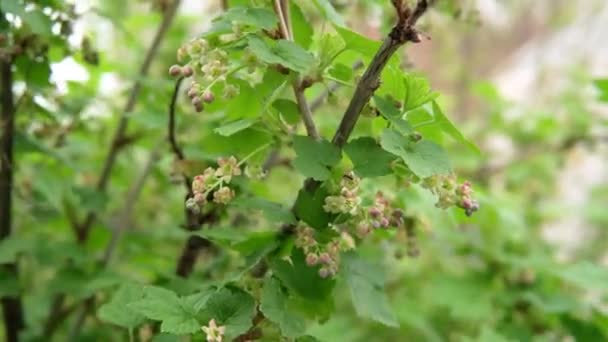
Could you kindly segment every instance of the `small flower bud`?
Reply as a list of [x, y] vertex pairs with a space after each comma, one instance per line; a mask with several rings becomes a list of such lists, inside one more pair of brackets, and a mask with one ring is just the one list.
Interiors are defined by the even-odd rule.
[[306, 264], [309, 266], [313, 266], [317, 264], [319, 260], [319, 259], [317, 255], [313, 253], [310, 253], [306, 255]]
[[330, 270], [328, 268], [324, 267], [321, 267], [318, 272], [320, 277], [325, 279], [325, 278], [329, 277], [330, 273]]
[[206, 103], [210, 103], [214, 101], [214, 94], [209, 90], [205, 90], [202, 95], [202, 100]]
[[205, 192], [206, 188], [205, 181], [205, 177], [202, 175], [198, 175], [196, 176], [195, 176], [192, 182], [192, 189], [193, 193], [201, 193]]
[[324, 252], [319, 255], [319, 261], [324, 264], [328, 264], [331, 263], [332, 259], [328, 252]]
[[235, 194], [233, 190], [228, 187], [223, 187], [218, 190], [214, 192], [214, 197], [213, 201], [220, 204], [228, 204], [232, 198], [234, 198]]
[[204, 205], [206, 202], [206, 197], [203, 193], [199, 192], [198, 192], [194, 194], [194, 201], [200, 206]]
[[369, 213], [372, 217], [376, 218], [380, 216], [382, 213], [377, 207], [373, 207], [369, 209]]
[[169, 74], [174, 77], [182, 75], [184, 70], [178, 65], [172, 65], [169, 70]]
[[182, 69], [182, 73], [184, 77], [189, 77], [193, 75], [194, 71], [192, 67], [190, 66], [186, 66]]
[[200, 104], [202, 104], [202, 100], [201, 97], [197, 96], [193, 98], [192, 99], [191, 101], [193, 105], [196, 106]]
[[200, 209], [199, 205], [195, 202], [194, 198], [190, 198], [186, 201], [185, 205], [187, 210], [196, 214], [200, 213]]

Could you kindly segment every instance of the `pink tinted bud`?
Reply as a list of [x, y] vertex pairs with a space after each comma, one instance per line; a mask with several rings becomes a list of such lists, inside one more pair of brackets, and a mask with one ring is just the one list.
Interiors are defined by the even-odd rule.
[[201, 112], [205, 109], [204, 108], [203, 104], [199, 102], [200, 103], [198, 103], [194, 105], [195, 109], [195, 111], [200, 113]]
[[194, 87], [192, 87], [188, 90], [187, 95], [188, 97], [192, 99], [196, 97], [198, 94], [198, 90]]
[[310, 253], [306, 255], [306, 264], [309, 266], [313, 266], [317, 264], [319, 260], [316, 254]]
[[381, 211], [376, 207], [373, 207], [369, 209], [369, 214], [373, 217], [377, 217], [381, 215]]
[[382, 217], [380, 220], [380, 225], [383, 227], [388, 227], [390, 222], [389, 221], [386, 217]]
[[204, 205], [206, 203], [206, 199], [203, 193], [201, 193], [199, 192], [195, 194], [194, 197], [193, 196], [195, 202], [199, 205]]
[[207, 103], [210, 103], [214, 101], [214, 95], [211, 91], [207, 90], [203, 93], [202, 98], [202, 100]]
[[183, 71], [183, 69], [178, 65], [172, 65], [169, 70], [169, 74], [174, 77], [182, 75]]
[[330, 274], [330, 270], [324, 267], [320, 269], [319, 269], [318, 273], [321, 278], [327, 278]]
[[324, 252], [319, 255], [319, 261], [322, 263], [327, 264], [331, 262], [331, 257], [328, 253]]
[[188, 77], [192, 76], [194, 72], [192, 67], [188, 66], [185, 66], [182, 70], [182, 72], [183, 76]]

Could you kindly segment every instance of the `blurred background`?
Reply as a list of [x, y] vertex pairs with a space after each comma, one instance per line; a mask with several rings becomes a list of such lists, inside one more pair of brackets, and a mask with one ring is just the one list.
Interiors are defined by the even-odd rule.
[[[422, 28], [431, 39], [403, 49], [406, 71], [427, 76], [433, 89], [438, 90], [445, 113], [481, 151], [479, 155], [449, 140], [445, 141], [459, 178], [471, 180], [482, 208], [471, 220], [458, 211], [434, 208], [435, 198], [421, 188], [399, 194], [409, 213], [421, 221], [417, 239], [418, 258], [409, 258], [405, 245], [383, 243], [380, 249], [362, 245], [361, 250], [385, 264], [389, 296], [402, 328], [392, 329], [357, 318], [347, 300], [336, 300], [337, 314], [311, 328], [311, 335], [325, 341], [608, 341], [608, 124], [608, 2], [604, 0], [569, 1], [561, 0], [444, 0], [424, 20]], [[175, 182], [176, 164], [166, 147], [157, 145], [166, 133], [166, 110], [174, 83], [166, 74], [179, 46], [205, 31], [221, 9], [222, 1], [183, 0], [175, 20], [144, 83], [139, 102], [130, 116], [136, 143], [120, 157], [107, 196], [87, 191], [95, 182], [117, 119], [167, 0], [110, 1], [72, 0], [76, 15], [64, 47], [51, 48], [50, 79], [16, 82], [16, 94], [22, 94], [31, 83], [45, 90], [21, 97], [24, 112], [16, 122], [24, 134], [16, 144], [19, 172], [16, 176], [15, 230], [22, 240], [38, 241], [20, 249], [36, 255], [49, 238], [58, 244], [71, 242], [70, 205], [104, 212], [108, 218], [93, 226], [86, 252], [98, 256], [111, 238], [110, 223], [123, 206], [122, 199], [143, 168], [152, 163], [151, 172], [111, 270], [145, 282], [174, 283], [175, 260], [188, 233], [176, 228], [183, 219], [183, 187]], [[30, 273], [33, 269], [50, 269], [54, 259], [47, 254], [24, 262], [26, 305], [44, 303], [29, 311], [29, 322], [42, 322], [56, 292], [71, 290], [75, 301], [105, 287], [113, 277], [69, 269]], [[331, 1], [353, 30], [373, 39], [382, 39], [394, 21], [389, 1], [375, 0]], [[193, 159], [213, 158], [226, 141], [207, 143], [212, 129], [208, 128], [221, 117], [213, 113], [203, 117], [181, 102], [177, 128], [187, 156]], [[257, 192], [282, 203], [290, 203], [302, 180], [293, 180], [288, 167], [272, 170], [266, 185], [256, 185]], [[189, 282], [195, 283], [234, 262], [230, 257], [214, 258], [204, 254]], [[317, 26], [325, 25], [308, 2], [298, 1], [307, 17]], [[89, 338], [119, 338], [99, 326], [86, 332]], [[327, 103], [319, 109], [319, 117], [336, 117], [334, 104]], [[321, 132], [333, 130], [335, 119], [320, 119]], [[338, 105], [349, 96], [351, 90], [340, 88], [335, 93]], [[61, 49], [81, 49], [80, 53], [65, 57]], [[321, 84], [310, 89], [310, 97], [326, 89]], [[60, 272], [68, 272], [72, 279], [58, 281]]]

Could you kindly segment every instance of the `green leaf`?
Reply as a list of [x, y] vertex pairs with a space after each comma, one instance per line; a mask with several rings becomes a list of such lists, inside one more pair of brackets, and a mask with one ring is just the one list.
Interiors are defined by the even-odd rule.
[[280, 258], [274, 258], [271, 262], [271, 266], [275, 275], [280, 279], [283, 284], [305, 299], [312, 301], [322, 301], [331, 299], [331, 294], [335, 285], [335, 280], [328, 278], [324, 279], [319, 276], [317, 267], [310, 267], [305, 262], [305, 257], [302, 251], [297, 248], [293, 248], [290, 262]]
[[51, 19], [40, 10], [35, 8], [34, 10], [28, 11], [21, 14], [22, 20], [29, 26], [33, 33], [45, 37], [51, 37], [52, 33], [51, 29], [52, 23]]
[[598, 89], [600, 93], [599, 100], [603, 102], [608, 102], [608, 79], [596, 79], [598, 80], [594, 80], [594, 84], [597, 89]]
[[405, 112], [406, 112], [421, 106], [433, 100], [438, 97], [439, 93], [432, 91], [428, 82], [426, 78], [412, 75], [407, 75], [404, 77], [404, 81], [406, 92], [403, 102], [403, 107]]
[[178, 335], [190, 334], [199, 331], [201, 325], [195, 317], [196, 313], [193, 307], [189, 307], [184, 303], [190, 303], [190, 300], [183, 300], [178, 297], [176, 293], [164, 288], [152, 286], [148, 286], [143, 288], [143, 298], [133, 302], [128, 305], [131, 309], [148, 318], [154, 320], [162, 321], [161, 327], [161, 331]]
[[353, 76], [353, 70], [352, 68], [340, 63], [333, 65], [329, 70], [329, 74], [333, 77], [339, 80], [344, 82], [348, 82], [352, 80]]
[[608, 293], [608, 269], [587, 261], [583, 261], [572, 265], [555, 269], [556, 274], [563, 279], [584, 289], [599, 290], [605, 293]]
[[325, 199], [328, 195], [327, 189], [325, 187], [321, 186], [312, 193], [304, 189], [300, 190], [294, 206], [294, 212], [298, 218], [317, 230], [322, 230], [326, 228], [331, 220], [332, 216], [323, 209]]
[[226, 327], [225, 338], [229, 341], [247, 331], [252, 325], [252, 318], [255, 312], [255, 300], [251, 295], [244, 291], [237, 288], [227, 287], [220, 290], [215, 294], [209, 298], [205, 306], [202, 311], [201, 315], [205, 317], [205, 326], [209, 320], [214, 319], [218, 322], [218, 325], [222, 325]]
[[393, 155], [387, 152], [371, 137], [362, 137], [351, 141], [345, 146], [344, 150], [353, 163], [354, 165], [354, 172], [361, 177], [377, 177], [387, 175], [392, 173], [391, 162], [396, 159]]
[[335, 25], [344, 26], [346, 25], [344, 20], [341, 16], [335, 9], [331, 3], [327, 0], [314, 0], [315, 5], [325, 18]]
[[72, 189], [78, 201], [78, 205], [83, 209], [92, 211], [99, 212], [103, 211], [109, 199], [106, 193], [97, 190], [91, 187], [79, 186], [74, 186]]
[[395, 315], [391, 307], [384, 291], [384, 277], [377, 265], [373, 265], [361, 259], [355, 253], [347, 253], [342, 259], [342, 272], [350, 291], [352, 301], [355, 307], [357, 314], [361, 317], [368, 318], [388, 326], [395, 327], [399, 326]]
[[24, 6], [17, 1], [15, 0], [0, 0], [0, 10], [5, 13], [10, 13], [15, 15], [22, 16], [24, 12], [25, 14]]
[[260, 310], [265, 316], [267, 318], [278, 325], [283, 335], [289, 338], [294, 338], [302, 335], [305, 330], [304, 318], [297, 315], [287, 308], [287, 296], [284, 292], [278, 280], [274, 278], [267, 278], [263, 288], [260, 302]]
[[453, 124], [444, 114], [439, 106], [436, 101], [432, 101], [432, 105], [435, 122], [434, 124], [439, 126], [441, 130], [448, 134], [454, 139], [467, 147], [478, 154], [481, 153], [478, 147], [470, 141], [464, 137], [464, 136]]
[[318, 43], [317, 53], [319, 61], [319, 69], [322, 73], [328, 66], [330, 66], [335, 59], [345, 50], [346, 45], [343, 39], [339, 35], [326, 33], [322, 35]]
[[315, 58], [307, 51], [292, 41], [284, 40], [274, 41], [268, 42], [258, 36], [250, 35], [247, 38], [250, 50], [261, 60], [269, 64], [279, 64], [297, 72], [304, 73], [310, 70], [315, 63]]
[[255, 124], [258, 121], [255, 119], [251, 119], [243, 119], [235, 121], [225, 124], [220, 127], [216, 128], [214, 131], [219, 134], [223, 136], [230, 136], [248, 128]]
[[133, 329], [141, 324], [145, 321], [145, 317], [129, 307], [129, 304], [143, 298], [144, 294], [142, 286], [131, 283], [124, 283], [116, 292], [111, 300], [103, 305], [99, 308], [97, 316], [103, 321], [129, 329]]
[[305, 136], [294, 136], [294, 146], [297, 156], [293, 163], [295, 168], [303, 175], [321, 181], [328, 179], [331, 175], [329, 168], [335, 165], [340, 161], [341, 157], [340, 149], [326, 140], [317, 141], [312, 138]]
[[249, 210], [261, 210], [269, 221], [277, 223], [282, 223], [295, 224], [296, 220], [292, 212], [278, 203], [272, 202], [261, 198], [255, 197], [248, 198], [239, 198], [233, 203], [238, 207]]
[[294, 39], [296, 43], [305, 48], [309, 48], [311, 44], [314, 31], [311, 25], [298, 5], [294, 1], [291, 4], [291, 19]]
[[278, 20], [274, 12], [264, 8], [248, 7], [233, 7], [221, 16], [229, 22], [235, 21], [239, 23], [260, 29], [273, 30], [278, 24]]
[[0, 264], [10, 263], [15, 262], [18, 255], [22, 253], [27, 253], [33, 250], [36, 246], [35, 241], [28, 239], [23, 238], [12, 237], [0, 241]]
[[409, 134], [414, 132], [414, 130], [410, 124], [405, 120], [403, 118], [403, 113], [392, 103], [390, 101], [378, 96], [374, 96], [374, 101], [378, 109], [384, 118], [388, 121], [402, 134]]
[[381, 140], [381, 145], [383, 149], [393, 154], [401, 157], [413, 173], [422, 178], [430, 177], [434, 175], [447, 174], [451, 172], [450, 162], [446, 152], [441, 146], [431, 141], [424, 140], [417, 142], [412, 142], [406, 137], [402, 135], [394, 129], [386, 129], [382, 135]]
[[9, 296], [18, 296], [21, 292], [21, 287], [19, 281], [15, 275], [11, 272], [5, 269], [0, 269], [0, 297]]
[[278, 99], [273, 102], [272, 106], [281, 113], [281, 114], [289, 124], [297, 124], [300, 120], [300, 116], [298, 107], [296, 103], [290, 100], [284, 99]]
[[381, 42], [370, 39], [358, 33], [340, 25], [333, 25], [339, 35], [341, 36], [345, 43], [346, 48], [350, 50], [355, 51], [369, 58], [373, 57], [379, 49], [381, 45]]

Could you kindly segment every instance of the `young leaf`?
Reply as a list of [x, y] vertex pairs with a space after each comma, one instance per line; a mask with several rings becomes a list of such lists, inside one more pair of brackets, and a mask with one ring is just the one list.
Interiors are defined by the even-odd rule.
[[294, 206], [294, 211], [297, 217], [312, 227], [319, 230], [327, 228], [332, 216], [323, 209], [323, 205], [325, 204], [325, 199], [328, 195], [327, 189], [324, 187], [320, 187], [313, 193], [311, 193], [305, 189], [300, 190]]
[[285, 120], [290, 124], [295, 124], [299, 122], [300, 118], [299, 111], [298, 107], [296, 103], [290, 100], [284, 99], [278, 99], [273, 102], [272, 107], [279, 111]]
[[222, 325], [226, 327], [225, 338], [229, 341], [245, 332], [253, 325], [251, 320], [255, 312], [255, 300], [251, 295], [244, 291], [237, 288], [225, 287], [209, 298], [201, 314], [205, 319], [205, 325], [209, 320], [214, 319], [218, 322], [218, 325]]
[[254, 119], [242, 119], [240, 120], [234, 121], [223, 125], [215, 129], [214, 131], [219, 134], [223, 136], [230, 136], [241, 131], [250, 127], [258, 121]]
[[433, 100], [432, 103], [433, 114], [435, 119], [435, 123], [434, 124], [438, 125], [441, 129], [443, 131], [452, 137], [452, 138], [466, 146], [473, 151], [479, 154], [481, 153], [478, 147], [470, 141], [464, 137], [464, 136], [443, 113], [437, 102]]
[[346, 25], [344, 19], [340, 15], [335, 9], [329, 0], [314, 0], [314, 2], [319, 11], [323, 13], [324, 17], [335, 25], [344, 26]]
[[431, 90], [430, 86], [426, 78], [412, 75], [408, 75], [404, 77], [404, 81], [406, 92], [403, 103], [403, 107], [406, 112], [421, 106], [433, 100], [438, 97], [438, 93]]
[[379, 49], [381, 45], [381, 42], [370, 39], [362, 35], [347, 28], [342, 26], [334, 25], [334, 27], [338, 33], [344, 41], [347, 49], [357, 52], [368, 58], [372, 58]]
[[116, 292], [111, 300], [107, 303], [101, 306], [98, 311], [98, 317], [103, 321], [129, 329], [133, 329], [141, 324], [145, 321], [145, 317], [129, 306], [129, 304], [143, 298], [144, 293], [142, 286], [131, 283], [124, 283]]
[[278, 203], [272, 202], [261, 198], [255, 197], [249, 198], [237, 198], [234, 203], [234, 205], [244, 209], [252, 210], [261, 210], [269, 221], [277, 223], [284, 223], [293, 224], [297, 222], [292, 212]]
[[311, 267], [306, 264], [303, 252], [299, 248], [294, 248], [291, 257], [291, 263], [281, 258], [276, 258], [271, 261], [271, 266], [275, 275], [280, 279], [283, 284], [302, 297], [312, 301], [322, 301], [330, 299], [330, 296], [335, 285], [335, 280], [331, 279], [324, 279], [319, 276], [317, 267]]
[[409, 134], [414, 132], [414, 130], [410, 124], [405, 120], [403, 118], [403, 114], [394, 104], [387, 100], [383, 98], [378, 96], [374, 96], [374, 101], [378, 109], [384, 118], [388, 121], [402, 134]]
[[305, 48], [309, 48], [312, 41], [312, 37], [314, 36], [314, 31], [311, 25], [298, 5], [294, 2], [292, 2], [291, 7], [291, 14], [293, 33], [294, 39], [296, 43]]
[[256, 7], [232, 7], [221, 16], [227, 21], [230, 22], [235, 21], [240, 24], [251, 26], [255, 28], [262, 29], [271, 30], [277, 26], [278, 20], [275, 14], [268, 9]]
[[350, 291], [352, 301], [359, 316], [369, 318], [388, 326], [395, 327], [399, 325], [384, 291], [384, 277], [382, 273], [376, 265], [372, 265], [361, 259], [354, 253], [350, 253], [343, 256], [342, 265], [343, 273]]
[[395, 158], [393, 155], [383, 150], [379, 144], [371, 137], [362, 137], [351, 141], [345, 146], [344, 150], [354, 164], [354, 172], [361, 177], [377, 177], [390, 174], [392, 171], [390, 164]]
[[154, 286], [148, 286], [143, 288], [143, 298], [128, 304], [131, 309], [148, 318], [154, 320], [162, 321], [161, 327], [161, 331], [178, 335], [190, 334], [199, 330], [201, 325], [197, 320], [193, 308], [187, 307], [183, 304], [191, 301], [184, 301], [179, 298], [177, 294], [167, 289]]
[[328, 179], [331, 175], [328, 168], [334, 166], [340, 161], [341, 156], [340, 149], [326, 140], [318, 141], [306, 136], [294, 136], [294, 146], [297, 156], [293, 163], [295, 168], [303, 175], [321, 181]]
[[596, 87], [600, 93], [599, 100], [603, 102], [608, 102], [608, 79], [598, 79], [594, 81], [595, 88]]
[[433, 176], [433, 175], [446, 174], [451, 172], [451, 168], [448, 156], [444, 149], [440, 146], [433, 142], [425, 140], [417, 142], [412, 142], [406, 137], [402, 135], [394, 129], [386, 129], [382, 135], [381, 140], [381, 145], [383, 149], [402, 158], [413, 173], [422, 178]]
[[304, 73], [311, 69], [315, 62], [314, 57], [307, 51], [292, 41], [283, 40], [268, 42], [259, 37], [251, 34], [248, 38], [248, 45], [252, 52], [261, 60], [269, 64], [279, 64], [284, 66], [297, 72]]
[[283, 335], [289, 338], [294, 338], [303, 334], [305, 330], [304, 319], [291, 311], [287, 306], [287, 296], [282, 289], [279, 281], [274, 278], [268, 278], [265, 282], [261, 297], [260, 309], [265, 316], [267, 318], [278, 325]]

